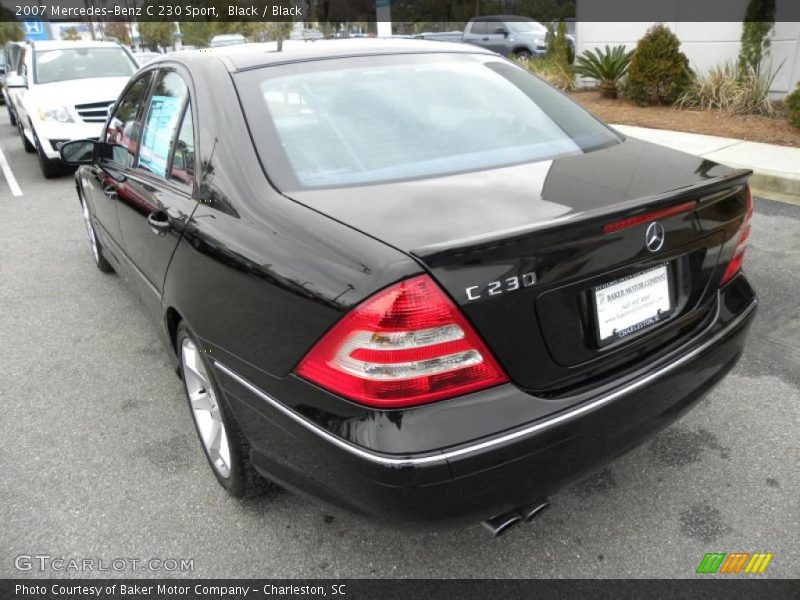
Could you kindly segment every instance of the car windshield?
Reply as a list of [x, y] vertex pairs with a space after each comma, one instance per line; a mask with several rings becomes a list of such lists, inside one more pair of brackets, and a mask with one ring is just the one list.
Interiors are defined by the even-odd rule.
[[617, 135], [557, 91], [509, 62], [481, 55], [440, 55], [434, 54], [338, 59], [303, 64], [302, 73], [296, 64], [245, 71], [236, 76], [245, 100], [245, 112], [266, 165], [275, 165], [269, 175], [283, 188], [340, 186], [444, 175], [543, 160], [588, 151], [620, 141]]
[[137, 68], [122, 48], [109, 48], [85, 47], [83, 48], [61, 49], [39, 51], [35, 52], [35, 81], [40, 84], [88, 78], [117, 77], [126, 77], [132, 75]]
[[512, 21], [507, 23], [508, 27], [515, 33], [539, 33], [543, 34], [546, 33], [546, 28], [538, 22], [534, 21]]

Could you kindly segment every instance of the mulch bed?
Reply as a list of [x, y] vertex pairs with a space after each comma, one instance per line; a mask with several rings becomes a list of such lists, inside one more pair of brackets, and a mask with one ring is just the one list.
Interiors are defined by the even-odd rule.
[[703, 134], [796, 147], [800, 147], [800, 129], [790, 127], [779, 105], [777, 117], [768, 117], [757, 115], [734, 115], [718, 110], [678, 109], [667, 106], [657, 106], [639, 107], [624, 99], [615, 100], [604, 98], [596, 91], [578, 91], [568, 94], [585, 108], [606, 122]]

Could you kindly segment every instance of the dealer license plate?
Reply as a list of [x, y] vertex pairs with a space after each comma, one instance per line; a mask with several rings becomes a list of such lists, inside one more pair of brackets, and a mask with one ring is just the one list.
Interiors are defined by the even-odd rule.
[[605, 345], [615, 340], [627, 337], [664, 320], [672, 310], [668, 266], [664, 265], [614, 281], [594, 289], [594, 296], [598, 336], [601, 344]]

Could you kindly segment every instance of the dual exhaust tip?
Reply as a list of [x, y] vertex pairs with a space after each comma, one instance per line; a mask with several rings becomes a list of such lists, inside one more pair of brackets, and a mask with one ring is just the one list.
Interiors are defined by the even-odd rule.
[[523, 521], [530, 522], [544, 512], [550, 505], [549, 500], [544, 500], [519, 507], [486, 520], [481, 523], [494, 537], [498, 537], [502, 535], [517, 524]]

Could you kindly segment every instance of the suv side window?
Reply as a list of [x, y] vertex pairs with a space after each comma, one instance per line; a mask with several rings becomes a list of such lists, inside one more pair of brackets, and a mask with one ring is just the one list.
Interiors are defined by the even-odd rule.
[[130, 167], [133, 163], [139, 139], [139, 124], [137, 118], [146, 99], [147, 92], [152, 73], [148, 72], [135, 81], [128, 90], [111, 116], [104, 135], [103, 141], [107, 144], [106, 153], [106, 158], [124, 167]]
[[141, 146], [138, 161], [138, 167], [159, 177], [166, 178], [168, 161], [172, 153], [177, 131], [180, 125], [184, 104], [188, 97], [188, 88], [182, 77], [173, 71], [163, 71], [158, 74], [144, 122]]
[[487, 21], [474, 21], [472, 25], [471, 32], [473, 34], [479, 35], [480, 34], [485, 34], [487, 31]]

